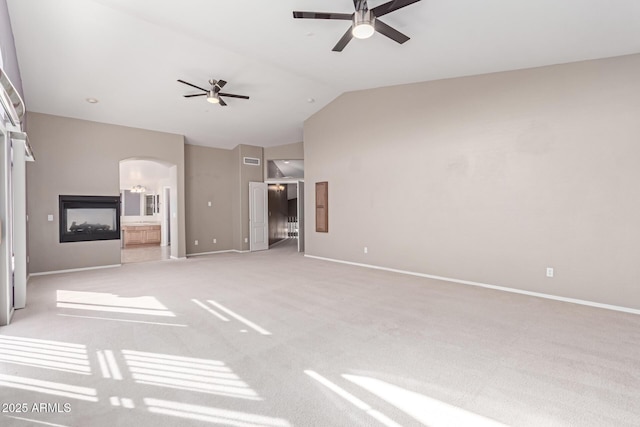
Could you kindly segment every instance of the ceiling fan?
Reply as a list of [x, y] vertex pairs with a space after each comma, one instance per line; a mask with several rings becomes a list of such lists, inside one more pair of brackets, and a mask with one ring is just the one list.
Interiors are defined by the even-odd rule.
[[293, 12], [293, 18], [313, 19], [352, 20], [352, 25], [337, 43], [332, 50], [337, 52], [341, 52], [353, 37], [363, 39], [371, 37], [376, 31], [390, 38], [400, 44], [404, 43], [411, 38], [401, 33], [378, 19], [380, 17], [392, 12], [420, 1], [421, 0], [393, 0], [371, 9], [368, 8], [367, 0], [353, 0], [356, 11], [352, 14], [340, 13], [307, 12], [297, 11]]
[[228, 97], [243, 99], [249, 99], [248, 96], [219, 92], [227, 83], [226, 81], [222, 80], [216, 80], [212, 79], [208, 81], [211, 86], [211, 89], [205, 89], [201, 87], [195, 85], [179, 79], [177, 81], [184, 84], [200, 90], [204, 92], [199, 94], [192, 94], [184, 95], [185, 98], [195, 97], [202, 96], [206, 96], [207, 101], [213, 104], [220, 104], [220, 106], [228, 106], [221, 97], [223, 96]]

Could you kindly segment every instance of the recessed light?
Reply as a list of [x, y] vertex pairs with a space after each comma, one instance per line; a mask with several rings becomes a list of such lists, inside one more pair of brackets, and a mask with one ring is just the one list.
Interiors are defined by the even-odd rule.
[[308, 98], [307, 101], [309, 103], [314, 103], [315, 101], [315, 99], [313, 98]]
[[99, 102], [96, 98], [87, 98], [86, 100], [88, 103], [95, 104]]
[[291, 162], [287, 160], [284, 161], [285, 164], [289, 164]]

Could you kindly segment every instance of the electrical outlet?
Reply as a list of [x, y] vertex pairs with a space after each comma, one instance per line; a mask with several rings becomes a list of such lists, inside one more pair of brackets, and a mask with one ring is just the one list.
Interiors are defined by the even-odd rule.
[[52, 214], [48, 214], [47, 216], [47, 220], [50, 222], [52, 222], [54, 220], [54, 216]]
[[210, 201], [208, 201], [208, 206], [211, 207], [212, 206], [212, 202]]
[[368, 252], [368, 247], [364, 247], [364, 253], [367, 254]]
[[546, 277], [552, 278], [553, 276], [554, 278], [554, 268], [548, 267], [546, 269]]
[[199, 241], [197, 240], [195, 240], [195, 245], [199, 245]]
[[248, 243], [248, 239], [246, 236], [244, 239], [245, 244], [246, 243]]
[[217, 239], [215, 237], [213, 240], [214, 245], [215, 244], [217, 243]]

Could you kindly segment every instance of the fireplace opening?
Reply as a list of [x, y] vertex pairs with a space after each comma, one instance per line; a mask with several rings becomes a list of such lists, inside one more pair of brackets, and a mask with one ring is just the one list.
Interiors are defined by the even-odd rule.
[[115, 240], [120, 239], [120, 196], [80, 196], [60, 195], [59, 199], [60, 243], [69, 242], [104, 240]]

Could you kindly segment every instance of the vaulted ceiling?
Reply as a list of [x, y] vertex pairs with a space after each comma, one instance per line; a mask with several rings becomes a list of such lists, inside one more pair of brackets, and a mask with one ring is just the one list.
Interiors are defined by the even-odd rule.
[[[331, 50], [349, 26], [349, 21], [293, 19], [292, 10], [353, 13], [353, 0], [36, 0], [8, 0], [10, 14], [28, 110], [185, 135], [187, 143], [226, 148], [242, 144], [270, 146], [302, 141], [303, 121], [346, 91], [526, 68], [636, 53], [640, 52], [640, 1], [631, 0], [424, 0], [385, 16], [382, 20], [412, 38], [402, 46], [378, 33], [366, 40], [353, 40], [340, 54]], [[228, 81], [223, 91], [251, 96], [251, 100], [226, 99], [227, 107], [209, 104], [204, 97], [184, 98], [183, 94], [198, 93], [175, 80], [182, 79], [204, 87], [210, 78]], [[370, 9], [386, 0], [369, 0]], [[95, 98], [100, 102], [89, 104], [87, 98]]]

